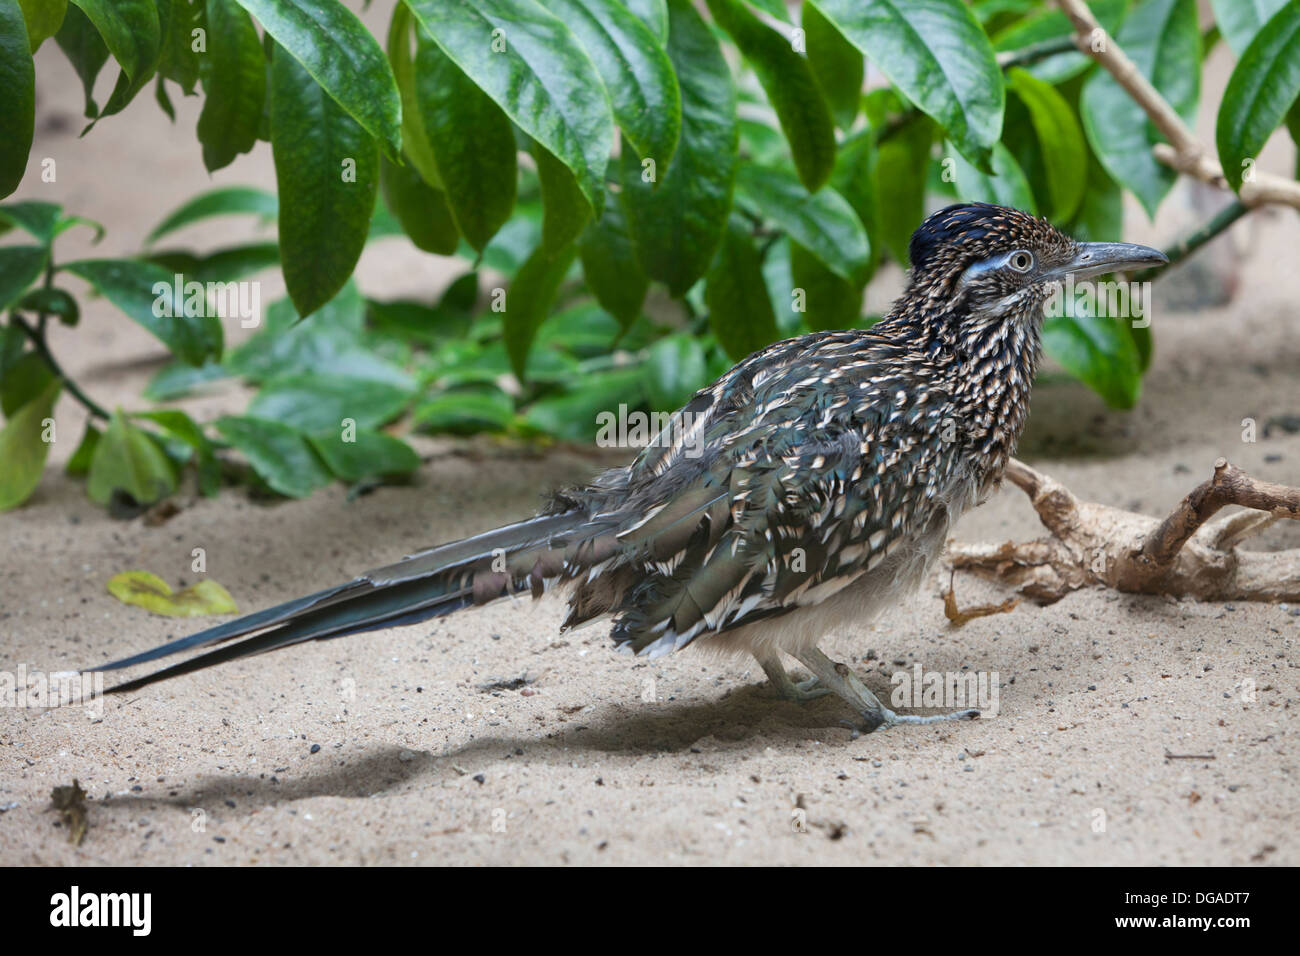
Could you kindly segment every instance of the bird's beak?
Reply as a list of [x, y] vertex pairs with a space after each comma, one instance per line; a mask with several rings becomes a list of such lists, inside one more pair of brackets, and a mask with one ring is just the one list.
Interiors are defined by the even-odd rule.
[[1049, 276], [1062, 279], [1072, 274], [1076, 279], [1168, 263], [1168, 257], [1158, 250], [1143, 245], [1117, 242], [1093, 242], [1079, 244], [1076, 254], [1072, 259], [1051, 271]]

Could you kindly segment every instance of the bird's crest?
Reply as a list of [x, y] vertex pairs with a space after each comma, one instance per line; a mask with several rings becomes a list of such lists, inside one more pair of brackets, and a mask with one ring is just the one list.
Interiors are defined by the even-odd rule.
[[922, 273], [936, 275], [950, 271], [951, 267], [980, 259], [995, 252], [1023, 245], [1039, 248], [1046, 245], [1065, 254], [1075, 243], [1044, 220], [1013, 208], [985, 203], [972, 202], [951, 205], [930, 215], [914, 233], [908, 248], [914, 276]]

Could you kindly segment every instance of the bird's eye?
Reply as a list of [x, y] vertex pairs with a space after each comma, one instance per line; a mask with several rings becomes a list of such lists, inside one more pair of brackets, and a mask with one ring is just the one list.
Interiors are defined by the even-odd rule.
[[1026, 273], [1033, 267], [1034, 261], [1033, 255], [1029, 251], [1019, 250], [1012, 253], [1008, 260], [1008, 265], [1017, 272]]

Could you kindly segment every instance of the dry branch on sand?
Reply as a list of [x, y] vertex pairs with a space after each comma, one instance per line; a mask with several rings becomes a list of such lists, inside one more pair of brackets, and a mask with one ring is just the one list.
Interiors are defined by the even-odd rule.
[[[1257, 480], [1222, 458], [1216, 461], [1213, 476], [1195, 489], [1163, 521], [1093, 502], [1082, 501], [1053, 479], [1013, 458], [1004, 476], [1027, 494], [1050, 536], [1027, 542], [1007, 542], [1001, 545], [948, 543], [948, 558], [955, 569], [968, 570], [1015, 589], [1026, 598], [1044, 604], [1055, 602], [1071, 591], [1099, 583], [1126, 592], [1215, 600], [1300, 601], [1300, 548], [1273, 553], [1242, 550], [1239, 543], [1281, 518], [1300, 519], [1300, 489]], [[1217, 512], [1230, 504], [1250, 509], [1210, 521]]]

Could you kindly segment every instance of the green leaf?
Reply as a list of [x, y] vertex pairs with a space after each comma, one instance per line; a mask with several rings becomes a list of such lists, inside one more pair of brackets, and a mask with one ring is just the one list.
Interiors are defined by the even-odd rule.
[[589, 224], [579, 241], [579, 250], [587, 286], [604, 309], [617, 318], [622, 328], [627, 329], [639, 315], [648, 289], [649, 280], [640, 265], [628, 231], [622, 205], [616, 201], [607, 201], [601, 218]]
[[508, 291], [503, 316], [505, 345], [514, 371], [519, 381], [524, 382], [528, 356], [538, 329], [546, 318], [554, 301], [560, 283], [576, 255], [576, 247], [572, 244], [554, 252], [548, 251], [543, 243], [537, 247], [520, 269]]
[[25, 171], [34, 133], [35, 75], [28, 32], [23, 13], [16, 0], [0, 0], [0, 197], [7, 196], [16, 189]]
[[300, 314], [308, 315], [334, 297], [350, 277], [365, 244], [377, 194], [379, 157], [378, 143], [340, 107], [294, 59], [277, 49], [271, 61], [271, 136], [280, 204], [279, 231], [283, 272], [290, 297]]
[[[1080, 112], [1086, 137], [1108, 174], [1137, 197], [1151, 218], [1177, 175], [1154, 158], [1150, 147], [1162, 140], [1142, 109], [1106, 70], [1097, 70], [1085, 82], [1080, 103]], [[1185, 121], [1193, 121], [1199, 96], [1200, 68], [1200, 40], [1194, 0], [1148, 0], [1133, 11], [1119, 33], [1119, 42], [1135, 65]]]
[[74, 298], [63, 289], [39, 287], [33, 289], [21, 298], [15, 308], [20, 311], [38, 314], [42, 313], [55, 316], [65, 325], [74, 326], [78, 323], [80, 316], [79, 306]]
[[870, 249], [866, 232], [853, 209], [846, 200], [832, 189], [824, 189], [812, 195], [793, 177], [783, 171], [746, 164], [740, 168], [737, 179], [737, 194], [740, 202], [760, 215], [773, 221], [794, 240], [804, 246], [837, 274], [849, 281], [857, 281], [869, 265]]
[[926, 177], [922, 173], [929, 165], [934, 126], [926, 116], [919, 116], [906, 122], [897, 133], [879, 146], [874, 178], [876, 195], [889, 198], [876, 204], [878, 231], [896, 261], [904, 267], [908, 264], [910, 237], [923, 220]]
[[1233, 52], [1240, 58], [1258, 35], [1262, 28], [1289, 0], [1210, 0], [1215, 22]]
[[63, 22], [55, 36], [56, 42], [74, 68], [82, 83], [84, 95], [84, 117], [93, 118], [99, 115], [99, 109], [93, 97], [93, 90], [96, 79], [108, 59], [109, 51], [98, 31], [78, 6], [72, 6], [67, 9]]
[[572, 170], [584, 195], [597, 214], [604, 197], [604, 175], [613, 142], [614, 125], [609, 100], [595, 66], [565, 25], [533, 0], [478, 0], [474, 4], [433, 0], [405, 0], [416, 19], [455, 63], [526, 133]]
[[381, 164], [381, 187], [385, 202], [401, 223], [403, 229], [414, 245], [423, 251], [446, 256], [454, 254], [459, 244], [460, 237], [444, 193], [428, 185], [411, 162], [399, 167], [384, 157]]
[[29, 340], [27, 335], [21, 328], [12, 322], [0, 326], [0, 387], [2, 387], [4, 377], [12, 366], [23, 357]]
[[630, 368], [592, 374], [583, 378], [582, 383], [568, 393], [540, 400], [532, 404], [524, 414], [524, 421], [529, 427], [565, 440], [581, 442], [589, 442], [596, 438], [600, 429], [599, 416], [615, 414], [620, 404], [633, 408], [645, 401], [645, 381], [641, 368]]
[[272, 219], [278, 214], [279, 204], [275, 195], [259, 188], [246, 186], [231, 186], [218, 188], [201, 194], [187, 201], [167, 215], [146, 237], [146, 244], [152, 244], [164, 236], [181, 228], [213, 217], [236, 214], [252, 214], [265, 219]]
[[1094, 155], [1089, 150], [1087, 170], [1087, 182], [1083, 200], [1074, 219], [1066, 230], [1068, 234], [1080, 241], [1121, 241], [1123, 234], [1123, 192], [1109, 176]]
[[591, 208], [578, 187], [576, 179], [568, 168], [539, 144], [534, 143], [533, 154], [536, 162], [543, 207], [542, 244], [549, 253], [554, 254], [577, 238], [591, 218]]
[[836, 146], [830, 110], [807, 59], [795, 52], [787, 39], [754, 16], [739, 0], [706, 0], [713, 18], [732, 38], [755, 73], [776, 113], [790, 148], [799, 177], [809, 191], [816, 191], [827, 181], [834, 163]]
[[1082, 131], [1068, 102], [1055, 88], [1021, 69], [1013, 68], [1007, 72], [1010, 87], [1027, 109], [1042, 151], [1049, 191], [1052, 199], [1052, 210], [1049, 218], [1058, 223], [1066, 222], [1075, 212], [1083, 198], [1086, 186], [1087, 150]]
[[422, 177], [431, 186], [438, 187], [442, 185], [434, 162], [432, 150], [417, 101], [414, 58], [412, 54], [412, 19], [409, 9], [400, 0], [395, 5], [390, 23], [386, 46], [386, 50], [401, 102], [401, 130], [404, 156], [413, 162]]
[[0, 224], [15, 226], [24, 230], [36, 238], [44, 245], [48, 245], [59, 231], [61, 207], [54, 203], [35, 201], [21, 201], [0, 206]]
[[1080, 301], [1063, 300], [1069, 307], [1058, 311], [1072, 314], [1049, 315], [1044, 323], [1042, 334], [1045, 351], [1070, 373], [1099, 394], [1110, 407], [1123, 409], [1131, 408], [1136, 404], [1141, 388], [1141, 360], [1133, 337], [1124, 326], [1128, 319], [1097, 316], [1095, 309]]
[[178, 83], [186, 95], [193, 95], [199, 76], [199, 56], [195, 50], [192, 31], [200, 26], [199, 16], [202, 4], [191, 0], [156, 0], [159, 17], [161, 45], [158, 69], [160, 76]]
[[395, 300], [381, 301], [366, 299], [367, 313], [371, 325], [379, 332], [389, 331], [403, 340], [417, 340], [433, 345], [463, 338], [468, 331], [470, 320], [468, 311], [442, 304], [429, 306], [419, 302], [407, 300]]
[[698, 389], [709, 383], [709, 376], [704, 348], [697, 339], [689, 335], [672, 335], [659, 340], [652, 346], [642, 367], [651, 409], [658, 411], [675, 411], [683, 406]]
[[90, 19], [121, 68], [121, 73], [108, 101], [99, 115], [103, 117], [120, 112], [152, 76], [156, 70], [161, 50], [160, 22], [155, 0], [72, 0]]
[[157, 9], [153, 0], [72, 0], [84, 13], [98, 31], [110, 51], [125, 73], [134, 79], [142, 73], [151, 72], [156, 63], [159, 42]]
[[344, 440], [344, 436], [336, 432], [320, 435], [309, 436], [309, 442], [334, 474], [345, 481], [354, 482], [376, 476], [404, 474], [414, 471], [419, 467], [420, 459], [411, 447], [401, 440], [379, 432], [358, 430], [351, 441]]
[[65, 466], [65, 474], [74, 477], [81, 477], [88, 474], [98, 442], [102, 435], [101, 431], [96, 428], [93, 419], [87, 421], [85, 430], [81, 441]]
[[650, 28], [651, 32], [662, 46], [668, 42], [669, 32], [668, 10], [666, 0], [624, 0], [624, 5], [644, 23]]
[[1272, 132], [1280, 126], [1300, 94], [1300, 0], [1290, 0], [1261, 29], [1242, 55], [1229, 80], [1217, 118], [1216, 137], [1218, 152], [1225, 178], [1234, 191], [1240, 191], [1246, 169], [1253, 164]]
[[0, 311], [7, 309], [14, 302], [19, 299], [28, 288], [40, 278], [47, 264], [49, 251], [46, 246], [0, 246]]
[[142, 393], [143, 397], [154, 402], [170, 401], [191, 394], [202, 386], [229, 377], [230, 374], [223, 365], [212, 362], [199, 366], [194, 366], [183, 363], [172, 363], [159, 370], [147, 384]]
[[0, 411], [7, 417], [11, 417], [20, 409], [43, 393], [55, 377], [47, 361], [35, 351], [28, 351], [6, 369], [0, 379]]
[[[1072, 24], [1060, 9], [1040, 9], [1032, 15], [1019, 20], [997, 33], [993, 39], [994, 48], [999, 53], [1016, 51], [1050, 41], [1070, 37], [1074, 32]], [[1045, 57], [1022, 68], [1044, 82], [1055, 85], [1065, 82], [1089, 68], [1095, 61], [1081, 52], [1069, 51]], [[1130, 0], [1090, 0], [1089, 8], [1108, 34], [1115, 35], [1128, 11]]]
[[204, 166], [211, 172], [229, 165], [237, 156], [250, 151], [257, 141], [266, 97], [267, 73], [262, 43], [251, 18], [234, 0], [207, 0], [207, 52], [202, 59], [200, 71], [205, 93], [203, 108], [198, 120], [197, 137], [202, 147]]
[[459, 231], [476, 251], [481, 252], [510, 216], [515, 204], [517, 171], [516, 148], [511, 124], [504, 112], [422, 31], [418, 31], [415, 67], [416, 106], [432, 147], [432, 158]]
[[504, 431], [514, 418], [514, 406], [509, 396], [494, 385], [460, 388], [436, 395], [416, 407], [413, 416], [414, 427], [433, 432], [449, 432], [463, 434], [485, 431]]
[[129, 423], [120, 410], [115, 410], [106, 430], [97, 443], [90, 467], [87, 491], [90, 498], [101, 505], [108, 505], [115, 492], [123, 492], [140, 504], [149, 504], [171, 494], [176, 489], [176, 476], [169, 460], [152, 437]]
[[260, 22], [268, 35], [299, 64], [342, 110], [383, 145], [390, 158], [396, 160], [401, 154], [401, 101], [387, 57], [372, 34], [356, 16], [337, 0], [237, 0], [240, 4]]
[[709, 310], [710, 328], [728, 355], [737, 361], [775, 340], [777, 336], [775, 315], [763, 279], [761, 259], [752, 239], [748, 223], [741, 216], [731, 215], [725, 236], [709, 269], [705, 289], [705, 300]]
[[51, 443], [45, 440], [46, 420], [50, 417], [61, 388], [61, 382], [53, 378], [40, 395], [25, 405], [7, 420], [0, 432], [0, 461], [4, 461], [4, 467], [0, 469], [0, 511], [12, 509], [26, 500], [38, 486]]
[[841, 277], [828, 268], [812, 253], [796, 242], [792, 242], [790, 249], [791, 278], [795, 289], [803, 291], [804, 319], [811, 330], [815, 331], [854, 328], [859, 324], [863, 297], [862, 287]]
[[267, 381], [280, 376], [312, 373], [350, 379], [368, 379], [409, 391], [415, 387], [409, 375], [364, 347], [361, 340], [366, 305], [351, 281], [337, 296], [315, 313], [300, 321], [289, 300], [278, 300], [266, 310], [265, 327], [228, 354], [226, 365], [232, 373], [257, 381]]
[[401, 414], [412, 396], [410, 390], [372, 379], [306, 372], [274, 378], [260, 390], [249, 405], [248, 414], [254, 417], [280, 422], [309, 433], [321, 433], [343, 430], [351, 422], [355, 428], [365, 429], [379, 427]]
[[60, 268], [83, 278], [118, 308], [161, 340], [176, 356], [192, 365], [200, 365], [208, 358], [219, 358], [222, 352], [223, 332], [219, 320], [204, 306], [196, 310], [192, 301], [188, 303], [183, 289], [177, 293], [174, 275], [153, 264], [131, 260], [77, 260]]
[[682, 133], [673, 161], [667, 171], [655, 165], [652, 173], [628, 148], [622, 152], [621, 175], [625, 213], [641, 264], [647, 276], [665, 283], [673, 296], [681, 296], [705, 273], [725, 230], [737, 164], [738, 128], [736, 120], [736, 94], [729, 69], [716, 40], [694, 8], [685, 0], [669, 0], [670, 33], [667, 50], [677, 75], [683, 103]]
[[221, 479], [221, 469], [212, 443], [189, 415], [177, 409], [160, 409], [146, 412], [134, 413], [131, 417], [154, 422], [169, 436], [192, 450], [198, 473], [201, 494], [211, 497], [219, 491]]
[[223, 586], [208, 577], [177, 592], [158, 576], [144, 570], [131, 570], [114, 575], [107, 583], [107, 591], [124, 604], [141, 607], [156, 615], [187, 618], [237, 613], [238, 608], [233, 598]]
[[43, 42], [57, 33], [66, 15], [68, 0], [18, 0], [18, 6], [22, 9], [31, 51], [33, 55]]
[[667, 169], [677, 145], [681, 123], [681, 99], [676, 77], [660, 38], [619, 0], [542, 0], [542, 4], [569, 27], [593, 61], [609, 94], [615, 119], [640, 157], [652, 157], [661, 168]]
[[906, 97], [941, 125], [947, 138], [976, 166], [987, 170], [993, 144], [1000, 139], [1005, 95], [1003, 80], [992, 46], [967, 5], [960, 0], [912, 0], [904, 5], [893, 0], [815, 0], [819, 11], [852, 43], [874, 62]]
[[281, 422], [248, 417], [225, 416], [217, 420], [215, 426], [224, 439], [246, 457], [253, 469], [271, 489], [286, 496], [301, 498], [330, 483], [332, 476], [303, 435]]
[[801, 24], [805, 34], [808, 63], [823, 91], [838, 126], [846, 132], [853, 126], [861, 99], [865, 73], [864, 57], [818, 10], [812, 3], [805, 3], [801, 9]]
[[[878, 223], [876, 179], [877, 150], [869, 129], [845, 140], [838, 152], [835, 166], [829, 184], [849, 202], [868, 234], [871, 251], [868, 268], [858, 279], [864, 283], [870, 279], [879, 263], [884, 246]], [[888, 194], [893, 199], [893, 189]]]
[[955, 151], [951, 157], [953, 161], [954, 183], [959, 197], [964, 201], [988, 202], [1020, 209], [1033, 214], [1037, 212], [1033, 194], [1025, 175], [1010, 152], [1001, 142], [994, 146], [992, 157], [993, 176], [986, 175], [974, 167]]
[[[274, 242], [264, 242], [220, 249], [204, 256], [177, 250], [167, 250], [151, 254], [146, 260], [160, 265], [174, 273], [182, 273], [186, 281], [196, 281], [204, 284], [230, 282], [248, 275], [280, 265], [279, 245]], [[237, 290], [223, 290], [222, 294], [229, 295]], [[242, 318], [256, 318], [252, 314]]]

